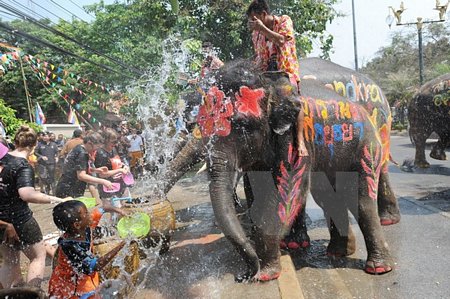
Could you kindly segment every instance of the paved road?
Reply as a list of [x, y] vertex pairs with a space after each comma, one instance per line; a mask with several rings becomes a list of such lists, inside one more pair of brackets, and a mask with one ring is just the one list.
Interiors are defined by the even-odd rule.
[[[357, 234], [358, 248], [355, 254], [343, 260], [331, 260], [324, 255], [328, 239], [323, 215], [318, 207], [310, 200], [308, 209], [312, 222], [310, 232], [313, 242], [311, 248], [300, 254], [292, 255], [305, 298], [450, 298], [450, 276], [448, 272], [450, 262], [447, 257], [450, 250], [450, 214], [445, 211], [450, 211], [450, 162], [428, 159], [432, 166], [428, 169], [414, 169], [414, 172], [404, 172], [392, 164], [389, 169], [392, 185], [399, 202], [402, 216], [401, 222], [395, 226], [384, 227], [387, 241], [396, 263], [395, 268], [391, 273], [381, 276], [373, 276], [363, 273], [362, 268], [367, 255], [362, 236], [357, 226], [353, 224], [353, 229]], [[392, 136], [392, 155], [401, 165], [404, 160], [414, 158], [414, 149], [411, 145], [408, 137]]]

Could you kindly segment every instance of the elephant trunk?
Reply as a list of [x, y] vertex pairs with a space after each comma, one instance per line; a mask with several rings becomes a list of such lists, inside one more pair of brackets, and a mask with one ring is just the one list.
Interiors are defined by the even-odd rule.
[[224, 159], [218, 160], [214, 159], [212, 165], [208, 166], [211, 179], [210, 188], [210, 192], [212, 204], [216, 220], [223, 233], [235, 247], [247, 264], [249, 268], [245, 275], [236, 276], [236, 281], [241, 281], [249, 279], [256, 275], [260, 269], [260, 264], [258, 256], [255, 250], [246, 236], [246, 234], [237, 216], [234, 204], [233, 196], [234, 192], [233, 187], [233, 179], [235, 178], [236, 172], [227, 167], [228, 161]]
[[172, 160], [169, 165], [169, 169], [166, 175], [165, 181], [166, 183], [164, 190], [164, 194], [167, 194], [179, 179], [187, 172], [196, 164], [200, 162], [204, 157], [204, 151], [203, 144], [202, 140], [191, 137], [185, 144]]

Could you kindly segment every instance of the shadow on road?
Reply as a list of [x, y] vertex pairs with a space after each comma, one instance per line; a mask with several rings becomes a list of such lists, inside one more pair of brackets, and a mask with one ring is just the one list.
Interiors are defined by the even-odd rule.
[[327, 257], [326, 251], [329, 240], [324, 239], [311, 240], [311, 245], [309, 248], [300, 250], [292, 251], [288, 251], [291, 256], [296, 270], [307, 267], [312, 268], [326, 269], [335, 268], [359, 269], [362, 270], [365, 264], [365, 261], [361, 259], [349, 257], [338, 258], [332, 257]]

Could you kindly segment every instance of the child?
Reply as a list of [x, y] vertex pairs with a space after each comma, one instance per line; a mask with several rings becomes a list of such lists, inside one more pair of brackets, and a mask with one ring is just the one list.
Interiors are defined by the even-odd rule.
[[[125, 245], [124, 241], [102, 257], [95, 256], [92, 252], [93, 247], [91, 227], [93, 226], [92, 219], [86, 207], [82, 202], [75, 200], [70, 200], [57, 205], [53, 210], [53, 218], [57, 227], [64, 232], [63, 236], [58, 240], [58, 250], [56, 254], [56, 265], [52, 273], [49, 284], [49, 294], [50, 298], [81, 298], [85, 299], [90, 298], [96, 298], [95, 291], [99, 284], [99, 277], [98, 272], [110, 262]], [[99, 209], [95, 209], [96, 214], [103, 212]], [[98, 214], [96, 218], [94, 225], [98, 224]]]

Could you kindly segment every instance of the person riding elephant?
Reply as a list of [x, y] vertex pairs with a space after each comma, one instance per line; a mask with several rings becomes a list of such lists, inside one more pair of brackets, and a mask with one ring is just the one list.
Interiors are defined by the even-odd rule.
[[414, 164], [419, 167], [426, 168], [430, 166], [425, 157], [425, 147], [427, 138], [434, 132], [439, 136], [439, 140], [434, 146], [429, 156], [438, 160], [446, 160], [445, 148], [450, 145], [450, 72], [432, 80], [424, 84], [418, 92], [414, 96], [408, 106], [409, 133], [416, 149]]
[[[225, 65], [218, 73], [216, 84], [210, 88], [199, 111], [197, 120], [203, 137], [203, 143], [208, 145], [208, 170], [210, 178], [210, 195], [217, 223], [225, 235], [234, 245], [249, 267], [248, 272], [237, 276], [238, 281], [249, 278], [262, 281], [275, 279], [280, 275], [279, 246], [282, 237], [290, 228], [300, 211], [304, 211], [305, 198], [309, 190], [311, 170], [322, 170], [333, 186], [337, 184], [337, 171], [352, 171], [357, 174], [355, 182], [349, 187], [357, 186], [354, 202], [342, 202], [338, 214], [330, 211], [329, 202], [321, 199], [318, 191], [319, 202], [331, 217], [329, 222], [331, 235], [329, 254], [351, 254], [352, 236], [348, 223], [347, 208], [355, 215], [365, 238], [368, 255], [365, 270], [369, 273], [380, 274], [392, 271], [390, 255], [382, 232], [376, 204], [378, 194], [380, 174], [386, 172], [385, 161], [389, 153], [383, 146], [383, 141], [374, 122], [374, 118], [362, 105], [352, 102], [315, 80], [305, 80], [302, 85], [301, 100], [305, 106], [305, 138], [309, 156], [299, 156], [297, 152], [297, 116], [300, 109], [299, 99], [285, 72], [267, 72], [263, 74], [244, 61], [236, 61]], [[233, 190], [240, 172], [247, 173], [249, 186], [247, 192], [254, 199], [250, 212], [254, 224], [253, 237], [255, 246], [249, 241], [237, 217], [233, 201]]]

